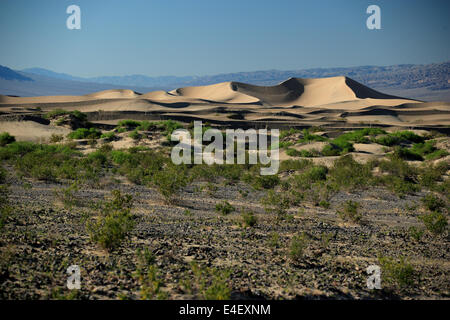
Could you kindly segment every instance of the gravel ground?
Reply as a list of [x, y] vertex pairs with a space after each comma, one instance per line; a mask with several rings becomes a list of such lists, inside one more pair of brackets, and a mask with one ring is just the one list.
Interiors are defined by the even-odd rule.
[[[28, 299], [69, 298], [72, 292], [66, 288], [67, 266], [77, 264], [81, 269], [81, 288], [74, 297], [81, 299], [141, 299], [141, 284], [134, 274], [138, 263], [136, 250], [148, 248], [154, 255], [162, 290], [168, 299], [188, 299], [200, 297], [185, 289], [182, 284], [186, 277], [193, 277], [189, 262], [194, 261], [200, 265], [230, 271], [231, 299], [448, 299], [450, 295], [450, 249], [448, 236], [433, 237], [427, 233], [419, 240], [413, 240], [408, 230], [409, 226], [420, 226], [418, 216], [425, 212], [420, 206], [421, 193], [400, 198], [385, 189], [377, 187], [353, 193], [340, 192], [331, 197], [329, 209], [304, 204], [290, 208], [291, 219], [280, 221], [265, 211], [259, 201], [265, 192], [255, 191], [243, 184], [227, 185], [216, 183], [217, 191], [198, 191], [203, 183], [197, 182], [181, 191], [176, 205], [166, 205], [155, 189], [106, 179], [100, 188], [84, 186], [74, 193], [81, 205], [65, 210], [52, 191], [61, 188], [62, 184], [52, 184], [20, 179], [11, 174], [9, 180], [10, 198], [14, 211], [0, 234], [1, 267], [0, 272], [0, 299]], [[118, 250], [108, 253], [90, 241], [85, 225], [85, 218], [89, 210], [89, 203], [103, 199], [113, 188], [134, 196], [135, 203], [133, 209], [137, 223], [129, 238]], [[368, 265], [377, 264], [379, 255], [398, 258], [404, 256], [414, 267], [414, 283], [404, 288], [382, 282], [382, 290], [369, 290], [366, 285]], [[363, 221], [359, 224], [345, 223], [336, 213], [342, 203], [348, 200], [360, 202]], [[293, 235], [305, 234], [308, 240], [302, 258], [294, 262], [289, 256], [289, 245]], [[254, 227], [241, 227], [241, 209], [254, 211], [257, 221]], [[215, 205], [227, 199], [237, 210], [225, 216], [215, 211]], [[248, 195], [244, 198], [238, 190], [248, 190]], [[277, 235], [279, 241], [269, 241]]]

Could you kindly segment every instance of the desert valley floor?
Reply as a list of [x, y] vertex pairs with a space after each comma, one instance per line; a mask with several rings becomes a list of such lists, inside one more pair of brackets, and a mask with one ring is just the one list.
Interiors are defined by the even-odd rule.
[[[140, 94], [129, 90], [111, 90], [80, 96], [15, 97], [0, 95], [0, 299], [368, 299], [450, 299], [450, 242], [448, 226], [450, 155], [450, 102], [425, 102], [382, 94], [344, 76], [319, 79], [290, 79], [276, 86], [262, 87], [235, 82]], [[206, 128], [280, 128], [280, 170], [276, 176], [260, 176], [259, 165], [173, 165], [170, 160], [171, 143], [168, 138], [177, 127], [191, 130], [193, 120], [201, 120]], [[382, 289], [368, 289], [366, 267], [377, 264], [382, 269]], [[66, 270], [71, 264], [81, 267], [81, 290], [68, 290]]]

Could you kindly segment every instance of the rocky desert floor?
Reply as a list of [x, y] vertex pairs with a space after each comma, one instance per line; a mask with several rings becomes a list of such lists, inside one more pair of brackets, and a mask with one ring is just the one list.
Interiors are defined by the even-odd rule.
[[[71, 189], [73, 181], [66, 179], [40, 179], [23, 173], [25, 169], [18, 170], [18, 162], [4, 159], [2, 163], [5, 172], [3, 183], [11, 210], [3, 222], [0, 238], [0, 299], [341, 299], [448, 299], [450, 295], [450, 240], [447, 229], [437, 235], [426, 229], [420, 217], [429, 213], [423, 198], [430, 194], [444, 202], [440, 210], [447, 216], [448, 194], [422, 188], [399, 195], [386, 185], [375, 184], [349, 189], [341, 188], [330, 193], [318, 204], [306, 197], [301, 201], [289, 203], [282, 215], [276, 213], [279, 199], [296, 188], [285, 183], [297, 170], [282, 170], [279, 175], [280, 184], [266, 188], [257, 188], [241, 179], [230, 180], [220, 176], [209, 179], [194, 179], [178, 190], [174, 200], [169, 202], [153, 184], [135, 183], [119, 171], [106, 170], [95, 183], [84, 180]], [[111, 198], [112, 190], [119, 190], [121, 195], [131, 195], [133, 200], [131, 208], [134, 225], [120, 245], [108, 250], [92, 240], [92, 235], [86, 226], [101, 202]], [[382, 278], [381, 289], [368, 289], [366, 268], [371, 265], [381, 266]], [[81, 289], [67, 290], [67, 267], [77, 264], [81, 270]], [[340, 213], [348, 202], [357, 203], [358, 219], [344, 219]], [[90, 146], [78, 140], [78, 148], [87, 153], [100, 149], [101, 143]], [[272, 191], [276, 195], [271, 211], [262, 200]], [[449, 138], [441, 135], [440, 146], [444, 145]], [[331, 163], [339, 157], [332, 157], [322, 163]], [[220, 209], [221, 205], [233, 208], [227, 211]], [[448, 165], [448, 157], [438, 160]], [[442, 179], [447, 180], [448, 168]], [[247, 212], [254, 213], [249, 221]], [[432, 168], [435, 162], [427, 162]]]

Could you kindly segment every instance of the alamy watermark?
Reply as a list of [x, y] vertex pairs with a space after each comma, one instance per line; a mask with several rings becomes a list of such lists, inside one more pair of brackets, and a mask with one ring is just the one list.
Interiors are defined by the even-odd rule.
[[381, 269], [379, 266], [375, 265], [371, 265], [367, 267], [366, 271], [369, 276], [367, 279], [366, 284], [367, 284], [367, 288], [372, 290], [375, 289], [380, 290], [381, 288]]
[[377, 29], [377, 30], [381, 29], [381, 10], [379, 6], [377, 5], [369, 5], [366, 11], [367, 14], [372, 14], [367, 18], [366, 23], [366, 25], [369, 30], [372, 30]]
[[71, 5], [67, 7], [66, 12], [66, 13], [71, 15], [66, 19], [66, 25], [69, 30], [72, 30], [77, 29], [77, 30], [81, 29], [81, 10], [79, 6], [77, 5]]
[[[193, 138], [187, 129], [178, 129], [173, 132], [171, 136], [171, 141], [180, 141], [177, 145], [173, 147], [171, 154], [172, 162], [177, 165], [182, 164], [200, 164], [204, 163], [209, 164], [234, 164], [236, 159], [236, 164], [245, 164], [248, 157], [248, 164], [257, 164], [258, 162], [263, 165], [271, 165], [266, 167], [261, 167], [260, 172], [261, 175], [273, 175], [278, 173], [279, 165], [279, 129], [271, 129], [270, 132], [266, 129], [249, 129], [245, 130], [241, 129], [226, 129], [224, 136], [220, 130], [212, 128], [203, 131], [203, 126], [201, 121], [194, 121]], [[203, 142], [213, 141], [204, 147]], [[268, 138], [270, 135], [270, 145], [268, 145]], [[249, 147], [246, 151], [247, 141]], [[224, 151], [224, 141], [226, 146]]]
[[67, 279], [67, 288], [70, 290], [76, 289], [80, 289], [81, 287], [81, 276], [80, 267], [77, 265], [72, 265], [67, 268], [67, 274], [68, 272], [69, 276]]

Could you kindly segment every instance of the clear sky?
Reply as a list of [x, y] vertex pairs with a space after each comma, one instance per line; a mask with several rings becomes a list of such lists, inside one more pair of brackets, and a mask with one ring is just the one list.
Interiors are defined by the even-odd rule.
[[[0, 0], [0, 64], [16, 69], [39, 67], [80, 76], [143, 74], [151, 76], [172, 75], [200, 75], [274, 69], [286, 70], [319, 67], [328, 67], [442, 62], [450, 60], [450, 1], [446, 0], [271, 0], [45, 0], [33, 1], [17, 0]], [[371, 3], [381, 7], [381, 30], [368, 30], [366, 26], [366, 9]], [[81, 30], [68, 30], [66, 26], [67, 16], [66, 9], [71, 3], [81, 7]]]

